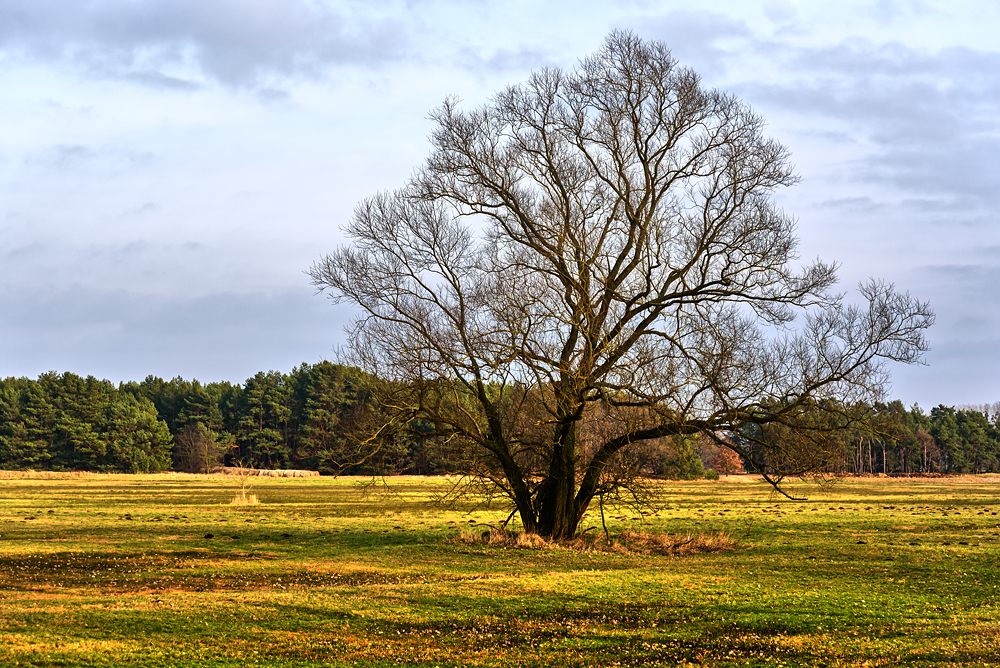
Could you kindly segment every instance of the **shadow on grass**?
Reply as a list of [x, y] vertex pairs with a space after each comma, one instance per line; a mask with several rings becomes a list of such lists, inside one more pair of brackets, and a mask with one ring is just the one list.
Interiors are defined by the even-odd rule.
[[484, 575], [442, 573], [428, 574], [353, 568], [342, 570], [273, 567], [281, 555], [258, 551], [231, 551], [188, 550], [126, 553], [70, 552], [0, 556], [0, 590], [17, 591], [52, 591], [66, 589], [86, 589], [101, 593], [144, 593], [156, 591], [204, 592], [270, 590], [309, 587], [356, 587], [457, 582], [484, 579]]

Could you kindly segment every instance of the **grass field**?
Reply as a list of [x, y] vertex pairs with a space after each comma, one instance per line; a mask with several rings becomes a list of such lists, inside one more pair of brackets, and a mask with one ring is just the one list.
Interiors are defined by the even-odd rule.
[[[0, 478], [0, 666], [511, 666], [706, 665], [919, 666], [1000, 664], [1000, 513], [998, 477], [915, 480], [877, 479], [791, 484], [803, 502], [776, 497], [764, 483], [746, 479], [661, 484], [661, 509], [646, 516], [612, 510], [608, 528], [684, 534], [727, 532], [744, 537], [737, 551], [679, 557], [491, 547], [446, 540], [471, 526], [498, 522], [505, 513], [434, 506], [441, 479], [388, 478], [388, 487], [369, 488], [352, 479], [270, 479], [255, 486], [260, 505], [229, 506], [238, 486], [230, 477], [171, 474]], [[584, 523], [601, 532], [597, 516]]]

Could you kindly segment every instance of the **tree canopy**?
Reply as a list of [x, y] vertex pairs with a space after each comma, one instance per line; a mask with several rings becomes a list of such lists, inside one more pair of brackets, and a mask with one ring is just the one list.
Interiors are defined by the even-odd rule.
[[[617, 31], [572, 71], [545, 69], [500, 92], [483, 107], [464, 112], [453, 98], [434, 111], [430, 156], [404, 187], [363, 200], [346, 230], [353, 243], [322, 258], [309, 270], [315, 286], [363, 311], [349, 330], [350, 360], [390, 380], [384, 398], [402, 424], [423, 417], [441, 434], [468, 444], [471, 468], [500, 486], [513, 502], [526, 530], [556, 537], [572, 535], [592, 500], [605, 491], [616, 461], [638, 445], [662, 437], [740, 433], [749, 424], [785, 423], [802, 430], [795, 416], [829, 398], [841, 404], [880, 398], [890, 377], [885, 362], [917, 363], [927, 347], [923, 334], [934, 318], [928, 306], [878, 280], [860, 286], [861, 305], [848, 304], [834, 291], [835, 265], [819, 261], [798, 265], [794, 220], [774, 203], [773, 192], [796, 181], [785, 147], [764, 135], [764, 121], [736, 97], [703, 87], [696, 73], [678, 64], [665, 45]], [[724, 443], [757, 462], [760, 471], [795, 472], [803, 463], [794, 453], [743, 449], [728, 438]]]

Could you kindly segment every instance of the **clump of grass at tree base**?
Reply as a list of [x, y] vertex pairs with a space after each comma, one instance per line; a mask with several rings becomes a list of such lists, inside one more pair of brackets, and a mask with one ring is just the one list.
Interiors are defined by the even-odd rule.
[[234, 496], [229, 505], [256, 505], [260, 503], [258, 496], [255, 494], [245, 494]]
[[501, 527], [490, 527], [484, 531], [465, 529], [456, 537], [446, 542], [470, 545], [487, 545], [493, 547], [533, 549], [567, 549], [588, 552], [604, 552], [625, 555], [648, 554], [683, 556], [693, 554], [731, 551], [739, 548], [739, 539], [728, 532], [714, 532], [707, 534], [681, 535], [625, 530], [615, 535], [584, 532], [571, 539], [550, 540], [535, 534], [507, 530]]
[[[643, 515], [611, 508], [606, 519], [613, 536], [626, 531], [681, 536], [726, 532], [746, 538], [739, 550], [682, 557], [563, 549], [525, 549], [450, 541], [471, 527], [497, 526], [507, 515], [500, 510], [440, 509], [432, 501], [445, 486], [439, 479], [387, 479], [388, 487], [366, 487], [346, 479], [279, 479], [258, 488], [259, 506], [228, 506], [233, 483], [219, 476], [167, 475], [4, 479], [0, 493], [0, 665], [340, 666], [359, 665], [672, 665], [691, 661], [711, 665], [990, 665], [999, 653], [997, 599], [1000, 516], [994, 501], [998, 478], [838, 481], [825, 486], [794, 482], [790, 491], [809, 500], [797, 503], [773, 495], [766, 485], [735, 476], [724, 482], [663, 483], [660, 511]], [[602, 531], [596, 516], [588, 525]]]

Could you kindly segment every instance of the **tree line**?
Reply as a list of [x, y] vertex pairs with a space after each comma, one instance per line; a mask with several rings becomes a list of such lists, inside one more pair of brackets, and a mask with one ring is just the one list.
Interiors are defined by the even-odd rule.
[[[119, 384], [68, 373], [45, 372], [35, 380], [9, 377], [0, 381], [0, 469], [107, 471], [111, 472], [204, 471], [216, 465], [319, 470], [324, 473], [436, 474], [463, 470], [465, 459], [460, 445], [434, 435], [433, 425], [419, 421], [395, 427], [372, 393], [372, 378], [357, 368], [326, 362], [296, 366], [290, 373], [260, 372], [240, 384], [154, 377]], [[804, 412], [799, 430], [787, 425], [766, 425], [731, 435], [749, 454], [759, 451], [808, 453], [810, 469], [833, 474], [983, 473], [1000, 471], [1000, 403], [955, 408], [941, 405], [926, 412], [916, 405], [908, 409], [899, 401], [852, 407], [856, 426], [844, 429], [839, 421], [822, 428], [829, 411]], [[726, 473], [753, 469], [748, 460], [732, 456], [705, 438], [653, 439], [639, 454], [634, 468], [644, 474], [684, 479], [702, 477], [708, 469]]]
[[67, 373], [50, 372], [40, 375], [36, 381], [25, 378], [6, 378], [0, 382], [0, 468], [140, 472], [152, 472], [170, 469], [173, 436], [152, 401], [140, 394], [124, 391], [109, 381]]
[[[48, 372], [35, 379], [9, 377], [0, 381], [0, 469], [75, 470], [108, 472], [207, 471], [218, 465], [273, 469], [310, 469], [326, 474], [438, 474], [463, 470], [464, 458], [460, 445], [433, 435], [433, 426], [425, 420], [414, 420], [404, 425], [392, 425], [388, 412], [373, 396], [372, 378], [358, 368], [325, 362], [296, 366], [290, 373], [260, 372], [240, 384], [223, 381], [207, 383], [177, 377], [169, 380], [150, 375], [140, 382], [114, 383], [69, 373]], [[683, 478], [701, 477], [705, 471], [690, 444], [684, 441], [679, 448], [653, 447], [658, 456], [648, 464], [649, 472]]]
[[455, 463], [447, 458], [446, 448], [419, 438], [420, 424], [412, 425], [407, 434], [382, 434], [377, 457], [364, 457], [363, 437], [369, 425], [378, 421], [381, 411], [371, 395], [367, 376], [357, 369], [323, 362], [295, 367], [290, 373], [260, 372], [240, 384], [154, 377], [114, 385], [109, 381], [67, 373], [46, 372], [34, 380], [13, 377], [0, 380], [0, 468], [15, 469], [153, 472], [166, 470], [205, 471], [216, 465], [319, 470], [325, 473], [369, 473], [376, 472], [430, 474], [454, 470]]
[[[806, 465], [817, 471], [835, 474], [901, 474], [938, 473], [945, 474], [1000, 472], [1000, 402], [958, 408], [940, 405], [925, 413], [917, 404], [907, 410], [900, 400], [885, 403], [845, 407], [839, 411], [807, 411], [792, 425], [768, 425], [750, 430], [745, 434], [750, 448], [808, 452]], [[853, 426], [843, 429], [842, 422], [828, 417], [837, 413], [854, 415]], [[831, 422], [824, 429], [824, 421]]]

